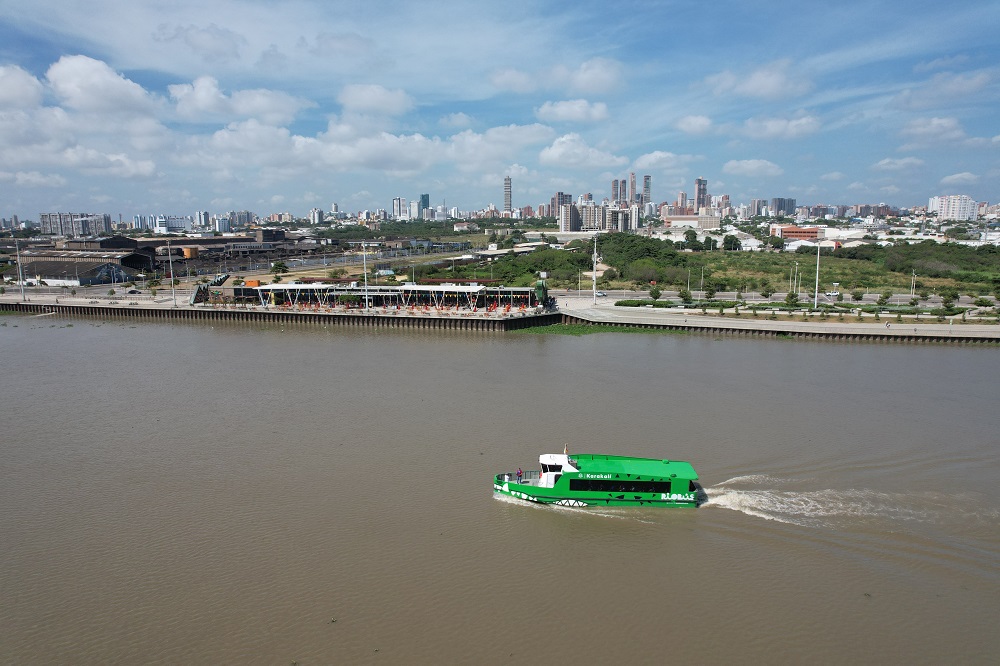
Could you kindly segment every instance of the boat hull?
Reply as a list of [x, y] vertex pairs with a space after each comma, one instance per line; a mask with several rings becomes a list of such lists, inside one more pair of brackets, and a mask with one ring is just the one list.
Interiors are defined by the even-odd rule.
[[559, 492], [555, 489], [494, 479], [494, 492], [530, 502], [579, 508], [616, 506], [678, 508], [696, 508], [699, 503], [697, 493], [670, 494], [665, 493], [577, 492]]

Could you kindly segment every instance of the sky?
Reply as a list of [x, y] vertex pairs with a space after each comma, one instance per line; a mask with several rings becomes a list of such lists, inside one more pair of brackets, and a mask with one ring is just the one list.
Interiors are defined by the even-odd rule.
[[792, 197], [799, 203], [925, 205], [930, 196], [962, 193], [984, 202], [1000, 199], [1000, 2], [872, 0], [819, 3], [801, 2], [523, 0], [467, 2], [196, 0], [150, 1], [0, 0], [0, 216], [36, 220], [41, 212], [193, 215], [195, 211], [306, 214], [312, 208], [354, 211], [391, 207], [392, 198], [430, 194], [431, 204], [470, 210], [503, 204], [503, 178], [512, 176], [514, 207], [547, 203], [555, 192], [609, 197], [612, 179], [651, 175], [653, 200], [670, 202], [704, 176], [711, 194], [728, 194], [735, 205], [755, 198]]

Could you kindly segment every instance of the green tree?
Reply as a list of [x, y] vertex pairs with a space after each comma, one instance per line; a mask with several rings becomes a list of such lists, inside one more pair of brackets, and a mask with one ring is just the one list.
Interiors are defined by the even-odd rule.
[[284, 261], [277, 261], [272, 263], [271, 267], [269, 272], [277, 276], [283, 274], [288, 273], [289, 270]]
[[891, 291], [886, 290], [881, 294], [877, 300], [877, 304], [880, 306], [884, 306], [888, 304], [889, 300], [892, 298], [893, 294]]
[[686, 289], [681, 289], [679, 292], [679, 296], [683, 303], [687, 304], [691, 304], [693, 301], [692, 295], [690, 291]]
[[658, 300], [662, 293], [659, 287], [654, 285], [649, 290], [649, 294], [653, 301]]
[[798, 294], [793, 292], [789, 292], [785, 298], [785, 303], [790, 307], [794, 307], [798, 304], [799, 300]]
[[725, 235], [723, 242], [723, 246], [725, 250], [730, 251], [737, 251], [742, 249], [742, 245], [739, 239], [734, 235]]
[[705, 298], [709, 300], [713, 300], [716, 294], [716, 290], [714, 286], [710, 284], [706, 287], [705, 292]]
[[851, 297], [852, 295], [852, 300], [856, 302], [860, 302], [863, 298], [866, 292], [860, 289], [856, 289], [852, 291]]

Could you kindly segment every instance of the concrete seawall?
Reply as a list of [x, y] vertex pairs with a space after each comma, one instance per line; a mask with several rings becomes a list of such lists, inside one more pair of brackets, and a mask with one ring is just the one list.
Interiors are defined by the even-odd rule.
[[821, 339], [838, 341], [987, 344], [1000, 344], [1000, 326], [988, 324], [959, 325], [936, 323], [873, 323], [857, 323], [822, 321], [801, 321], [707, 316], [692, 314], [665, 312], [653, 312], [636, 308], [605, 307], [601, 308], [583, 308], [563, 313], [563, 323], [619, 327], [644, 328], [727, 336], [809, 339]]
[[205, 307], [168, 307], [101, 305], [87, 305], [25, 302], [0, 303], [0, 310], [37, 314], [57, 314], [66, 317], [167, 320], [316, 324], [331, 326], [433, 329], [500, 332], [535, 326], [560, 323], [559, 313], [527, 314], [510, 317], [496, 316], [426, 315], [350, 312], [322, 312], [273, 309], [232, 309]]
[[651, 312], [632, 308], [597, 308], [538, 314], [519, 313], [515, 316], [462, 315], [365, 312], [324, 312], [277, 309], [234, 309], [194, 306], [170, 307], [155, 305], [79, 304], [8, 301], [0, 303], [0, 310], [42, 315], [53, 314], [68, 317], [162, 321], [172, 320], [279, 323], [332, 326], [495, 332], [502, 332], [554, 324], [598, 325], [615, 328], [642, 328], [720, 336], [810, 339], [840, 341], [982, 344], [1000, 344], [1000, 326], [984, 324], [970, 325], [936, 324], [880, 324], [733, 318]]

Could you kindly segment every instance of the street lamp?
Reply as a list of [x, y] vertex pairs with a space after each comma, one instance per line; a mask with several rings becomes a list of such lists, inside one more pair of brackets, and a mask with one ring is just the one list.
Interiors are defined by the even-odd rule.
[[172, 252], [170, 246], [170, 242], [169, 238], [167, 242], [168, 254], [168, 260], [170, 268], [170, 275], [171, 289], [173, 301], [173, 307], [176, 309], [177, 305], [175, 283], [175, 278], [173, 269], [172, 264]]
[[817, 248], [816, 269], [816, 273], [814, 293], [814, 310], [818, 308], [818, 296], [819, 274], [820, 252], [821, 247], [818, 238], [817, 240]]
[[18, 240], [15, 237], [15, 246], [17, 259], [18, 269], [18, 274], [20, 286], [20, 290], [22, 298], [22, 302], [26, 302], [26, 298], [24, 290], [24, 280], [22, 262], [20, 257]]

